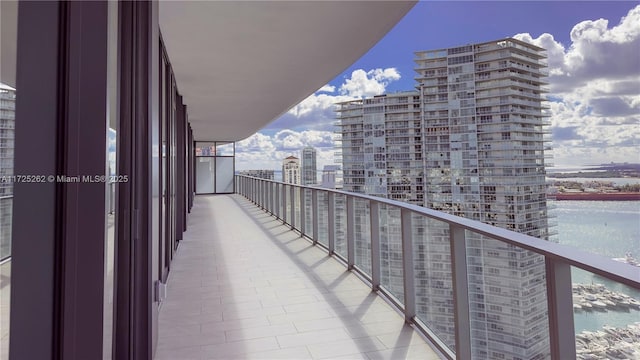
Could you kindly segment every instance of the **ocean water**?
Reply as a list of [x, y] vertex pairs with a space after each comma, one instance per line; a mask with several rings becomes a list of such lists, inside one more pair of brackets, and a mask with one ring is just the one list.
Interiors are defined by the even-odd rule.
[[[624, 257], [626, 253], [631, 253], [636, 259], [640, 259], [640, 201], [550, 201], [557, 207], [553, 212], [556, 216], [559, 243], [579, 248], [586, 251], [606, 256], [611, 258]], [[592, 331], [599, 330], [605, 325], [623, 327], [634, 322], [640, 321], [640, 311], [631, 309], [627, 311], [589, 312], [574, 313], [575, 329], [577, 333], [586, 330]], [[574, 268], [572, 272], [572, 282], [577, 283], [589, 284], [594, 283], [604, 284], [608, 289], [624, 293], [640, 300], [640, 291], [579, 269]]]

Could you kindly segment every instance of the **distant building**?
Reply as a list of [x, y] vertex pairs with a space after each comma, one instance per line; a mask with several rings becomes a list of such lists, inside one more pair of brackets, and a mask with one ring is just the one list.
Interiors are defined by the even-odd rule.
[[240, 175], [242, 175], [260, 178], [268, 180], [274, 180], [275, 176], [274, 175], [274, 170], [267, 170], [264, 169], [260, 170], [244, 170], [239, 172]]
[[[545, 49], [514, 39], [504, 39], [483, 43], [416, 53], [416, 90], [339, 103], [337, 109], [342, 142], [344, 189], [416, 204], [548, 240], [551, 234], [548, 226], [545, 187], [545, 160], [550, 149], [546, 144], [549, 123], [544, 102], [547, 75]], [[470, 325], [472, 332], [472, 346], [478, 358], [505, 359], [546, 359], [549, 346], [544, 258], [527, 250], [484, 239], [477, 235], [467, 235]], [[422, 236], [414, 256], [428, 260], [415, 265], [415, 271], [427, 274], [427, 279], [416, 285], [417, 312], [449, 346], [455, 345], [451, 276], [444, 269], [451, 269], [448, 224], [434, 223], [416, 225], [416, 232]], [[392, 292], [402, 286], [402, 262], [390, 260], [390, 273], [382, 275]], [[399, 226], [399, 219], [389, 216], [389, 225]], [[382, 257], [386, 256], [391, 250], [382, 248]]]
[[340, 169], [340, 166], [336, 165], [325, 165], [322, 172], [322, 181], [321, 185], [323, 188], [334, 189], [336, 188], [336, 183], [337, 173]]
[[302, 151], [302, 185], [316, 185], [317, 181], [316, 149], [312, 147], [305, 147]]
[[299, 158], [293, 156], [289, 156], [283, 160], [282, 173], [283, 178], [283, 182], [287, 183], [296, 184], [301, 184], [301, 171]]

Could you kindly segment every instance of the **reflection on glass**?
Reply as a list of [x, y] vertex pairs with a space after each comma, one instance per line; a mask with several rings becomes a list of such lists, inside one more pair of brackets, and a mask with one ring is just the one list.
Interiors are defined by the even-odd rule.
[[233, 156], [235, 155], [234, 150], [234, 143], [224, 143], [216, 142], [215, 150], [215, 154], [211, 154], [213, 155], [220, 156]]
[[292, 219], [292, 224], [293, 224], [295, 228], [300, 229], [301, 227], [301, 202], [300, 197], [301, 193], [301, 189], [297, 187], [294, 187], [294, 202], [293, 200], [294, 205], [292, 210], [293, 210], [295, 216]]
[[354, 257], [355, 265], [367, 274], [371, 275], [371, 243], [369, 201], [362, 199], [354, 199], [354, 234], [355, 252]]
[[335, 194], [334, 198], [335, 204], [335, 252], [346, 260], [347, 256], [347, 252], [346, 235], [347, 229], [346, 202], [346, 196], [339, 194]]
[[427, 218], [416, 214], [412, 214], [412, 232], [416, 302], [416, 309], [417, 317], [440, 339], [453, 351], [455, 344], [455, 337], [452, 280], [449, 235], [449, 225], [443, 222]]
[[109, 180], [105, 184], [106, 199], [105, 204], [105, 227], [106, 231], [105, 238], [104, 296], [103, 305], [103, 359], [112, 359], [112, 352], [114, 301], [114, 281], [115, 247], [116, 227], [115, 222], [116, 214], [117, 184], [118, 174], [117, 162], [118, 106], [117, 95], [118, 91], [117, 50], [118, 4], [113, 2], [108, 4], [108, 38], [107, 105], [108, 109], [106, 123], [107, 132], [106, 165], [105, 172]]
[[234, 165], [234, 157], [215, 157], [215, 179], [216, 185], [215, 192], [220, 193], [229, 193], [233, 192], [233, 179], [234, 175], [233, 171]]
[[215, 176], [214, 157], [196, 157], [196, 194], [208, 194], [215, 192], [214, 182]]
[[317, 202], [318, 210], [317, 208], [318, 220], [318, 242], [323, 245], [327, 247], [328, 245], [328, 193], [324, 191], [318, 191], [317, 195], [318, 199]]
[[584, 358], [636, 359], [640, 358], [640, 308], [640, 290], [633, 288], [580, 269], [572, 268], [574, 323], [576, 334], [576, 354]]
[[2, 56], [2, 72], [0, 80], [0, 359], [8, 359], [8, 352], [10, 333], [10, 308], [11, 274], [12, 219], [13, 191], [14, 159], [16, 85], [15, 78], [17, 39], [17, 2], [7, 1], [0, 1], [0, 23], [2, 39], [0, 43]]
[[529, 358], [547, 358], [550, 352], [544, 257], [533, 252], [476, 234], [466, 230], [467, 248], [467, 256], [472, 352], [483, 358], [494, 358], [498, 356]]
[[107, 142], [107, 173], [111, 178], [105, 183], [106, 199], [106, 228], [105, 261], [104, 298], [104, 305], [103, 314], [104, 318], [103, 327], [103, 359], [111, 358], [113, 331], [114, 271], [115, 233], [115, 220], [117, 183], [116, 158], [116, 131], [109, 127]]
[[234, 161], [235, 151], [235, 143], [231, 142], [204, 142], [200, 141], [195, 143], [196, 169], [196, 194], [231, 193], [234, 191], [234, 181], [235, 165]]
[[7, 259], [11, 254], [11, 226], [12, 212], [13, 190], [13, 170], [15, 127], [15, 105], [16, 93], [15, 89], [7, 85], [0, 83], [0, 261]]
[[387, 290], [400, 302], [404, 302], [403, 264], [402, 247], [401, 222], [401, 215], [399, 208], [381, 204], [379, 208], [380, 242], [381, 286]]
[[313, 208], [313, 199], [312, 201], [313, 191], [310, 189], [303, 189], [304, 198], [305, 202], [305, 218], [303, 219], [305, 226], [305, 234], [311, 238], [314, 232], [313, 225], [313, 218], [315, 214], [315, 210]]
[[195, 156], [215, 156], [216, 154], [216, 146], [214, 142], [196, 142], [195, 149]]

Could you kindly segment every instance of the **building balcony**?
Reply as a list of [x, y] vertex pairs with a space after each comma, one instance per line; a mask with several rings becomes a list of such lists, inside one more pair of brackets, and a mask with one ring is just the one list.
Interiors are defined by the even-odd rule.
[[338, 260], [329, 256], [327, 252], [248, 200], [238, 195], [197, 196], [189, 221], [189, 228], [173, 262], [166, 299], [160, 307], [158, 346], [155, 359], [310, 359], [333, 358], [397, 359], [405, 358], [438, 359], [442, 356], [410, 324], [406, 324], [401, 313], [376, 293]]
[[[533, 349], [544, 357], [563, 359], [576, 357], [571, 274], [571, 268], [585, 270], [628, 289], [632, 292], [640, 287], [637, 268], [572, 248], [489, 225], [406, 203], [359, 194], [290, 185], [248, 177], [236, 177], [236, 191], [250, 200], [259, 208], [248, 206], [246, 212], [253, 212], [255, 217], [278, 223], [274, 217], [290, 226], [292, 230], [340, 261], [375, 292], [402, 312], [406, 321], [425, 336], [445, 358], [469, 359], [480, 353], [491, 353], [491, 348], [504, 348], [504, 343], [498, 339], [512, 338], [511, 345], [522, 339], [534, 337], [538, 340], [534, 346], [516, 346], [509, 351], [525, 356]], [[472, 279], [482, 278], [483, 268], [502, 284], [502, 288], [478, 287]], [[515, 326], [511, 318], [513, 313], [520, 313], [520, 303], [528, 303], [531, 308], [526, 312], [528, 327]], [[540, 278], [528, 280], [531, 286], [511, 288], [508, 284], [521, 282], [527, 272], [527, 280], [533, 273]], [[539, 221], [533, 218], [513, 227], [529, 231], [530, 225]], [[298, 253], [306, 255], [312, 250], [303, 247]], [[474, 266], [479, 260], [484, 267]]]

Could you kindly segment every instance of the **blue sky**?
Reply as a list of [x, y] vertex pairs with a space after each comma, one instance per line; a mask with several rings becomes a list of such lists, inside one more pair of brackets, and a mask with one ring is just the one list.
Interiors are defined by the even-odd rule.
[[258, 133], [238, 144], [237, 168], [241, 170], [257, 167], [279, 169], [282, 158], [299, 152], [303, 146], [310, 145], [319, 148], [319, 166], [334, 163], [333, 103], [380, 93], [414, 89], [414, 51], [443, 48], [515, 36], [548, 49], [551, 90], [548, 96], [551, 113], [555, 164], [562, 166], [615, 161], [639, 162], [640, 112], [640, 7], [636, 1], [424, 1], [417, 4], [382, 40], [360, 59], [324, 87]]

